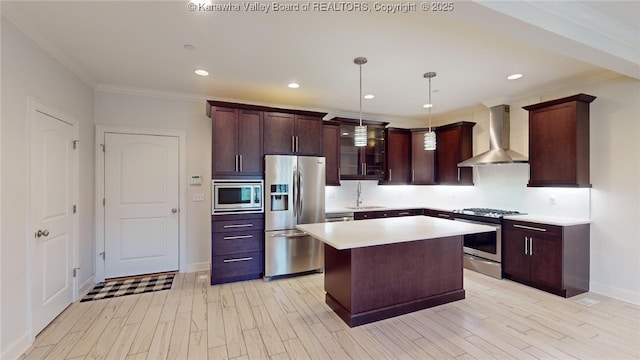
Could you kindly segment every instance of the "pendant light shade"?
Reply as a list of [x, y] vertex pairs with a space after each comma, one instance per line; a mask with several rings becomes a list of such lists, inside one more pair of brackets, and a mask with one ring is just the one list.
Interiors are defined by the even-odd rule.
[[357, 147], [363, 147], [367, 145], [367, 126], [362, 124], [362, 101], [363, 97], [362, 92], [362, 65], [367, 64], [367, 59], [364, 57], [358, 57], [354, 59], [354, 63], [359, 66], [359, 76], [360, 80], [359, 85], [359, 126], [355, 126], [354, 137], [354, 145]]
[[431, 87], [431, 79], [436, 76], [436, 72], [428, 72], [424, 74], [424, 77], [428, 79], [428, 97], [429, 101], [427, 105], [429, 112], [429, 126], [428, 130], [424, 135], [424, 150], [431, 151], [436, 150], [436, 133], [432, 130], [431, 117], [431, 109], [433, 106], [431, 99], [432, 90]]

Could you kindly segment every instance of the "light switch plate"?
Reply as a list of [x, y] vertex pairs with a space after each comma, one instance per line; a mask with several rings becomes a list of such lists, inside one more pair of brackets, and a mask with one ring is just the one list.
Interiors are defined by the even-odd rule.
[[197, 201], [205, 201], [205, 194], [203, 193], [193, 193], [192, 196], [192, 201], [196, 202]]

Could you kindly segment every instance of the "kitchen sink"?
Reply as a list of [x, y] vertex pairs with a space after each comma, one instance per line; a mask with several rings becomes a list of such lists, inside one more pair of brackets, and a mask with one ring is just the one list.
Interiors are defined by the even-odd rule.
[[348, 209], [358, 210], [375, 209], [380, 209], [385, 208], [382, 206], [359, 206], [355, 207], [345, 207]]

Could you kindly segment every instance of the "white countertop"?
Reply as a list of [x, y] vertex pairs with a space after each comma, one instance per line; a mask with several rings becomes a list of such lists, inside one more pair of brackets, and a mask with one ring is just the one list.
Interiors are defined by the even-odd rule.
[[371, 206], [367, 205], [363, 205], [359, 208], [351, 207], [330, 207], [325, 209], [325, 213], [343, 213], [377, 211], [399, 210], [416, 209], [421, 209], [425, 208], [440, 211], [446, 211], [450, 212], [454, 209], [446, 209], [441, 207], [419, 206], [379, 206], [373, 205]]
[[569, 226], [586, 224], [590, 224], [592, 222], [588, 219], [567, 218], [561, 217], [555, 217], [531, 214], [525, 215], [515, 215], [505, 216], [504, 219], [508, 220], [523, 221], [544, 224], [560, 226]]
[[341, 222], [306, 224], [296, 225], [297, 229], [308, 233], [315, 238], [339, 250], [396, 243], [461, 235], [483, 232], [495, 231], [495, 227], [472, 224], [424, 216], [406, 216], [402, 217], [363, 220], [346, 222]]

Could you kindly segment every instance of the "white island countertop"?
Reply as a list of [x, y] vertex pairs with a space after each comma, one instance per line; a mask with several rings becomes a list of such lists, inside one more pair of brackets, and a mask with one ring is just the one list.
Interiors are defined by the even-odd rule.
[[384, 218], [365, 220], [340, 222], [305, 224], [297, 225], [296, 228], [309, 234], [315, 238], [339, 250], [373, 246], [454, 236], [469, 234], [495, 231], [494, 227], [483, 225], [479, 225], [436, 218], [424, 216], [407, 216], [405, 217]]

